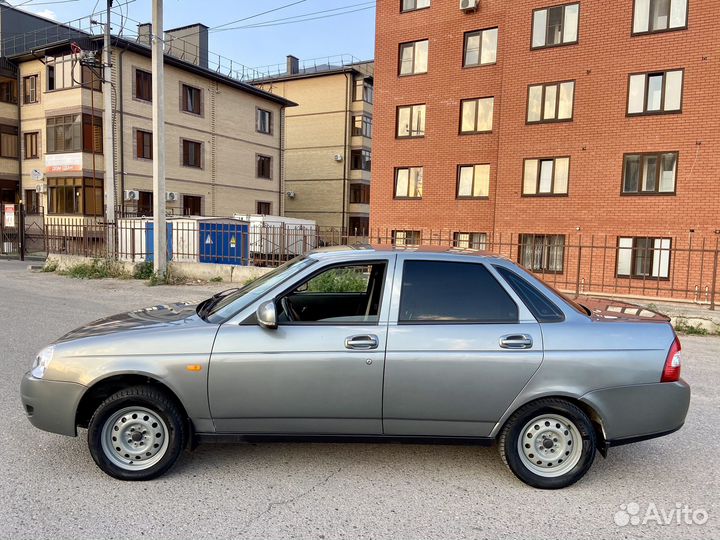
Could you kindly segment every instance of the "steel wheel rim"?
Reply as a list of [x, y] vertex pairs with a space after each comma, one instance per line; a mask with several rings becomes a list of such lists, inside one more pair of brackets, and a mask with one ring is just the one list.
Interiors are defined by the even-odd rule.
[[165, 455], [169, 445], [167, 425], [157, 413], [144, 407], [132, 406], [117, 411], [108, 418], [102, 428], [101, 444], [104, 455], [115, 465], [127, 471], [135, 471], [148, 469], [158, 463]]
[[518, 442], [518, 453], [524, 466], [536, 475], [549, 478], [561, 476], [574, 468], [580, 460], [582, 453], [583, 441], [578, 429], [572, 421], [560, 415], [552, 414], [543, 414], [526, 423], [521, 432]]

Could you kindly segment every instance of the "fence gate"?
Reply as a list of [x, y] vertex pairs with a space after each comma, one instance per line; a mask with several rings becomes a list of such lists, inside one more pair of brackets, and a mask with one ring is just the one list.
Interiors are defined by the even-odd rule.
[[3, 203], [0, 207], [0, 255], [4, 255], [19, 256], [21, 239], [19, 234], [21, 223], [20, 209], [19, 205]]

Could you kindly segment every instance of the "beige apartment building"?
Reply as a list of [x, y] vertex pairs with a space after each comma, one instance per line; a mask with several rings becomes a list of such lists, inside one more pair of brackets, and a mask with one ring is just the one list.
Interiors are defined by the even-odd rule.
[[[0, 158], [0, 183], [6, 174], [21, 175], [21, 196], [29, 212], [58, 216], [93, 218], [104, 216], [107, 190], [115, 188], [118, 215], [152, 215], [152, 93], [151, 52], [141, 26], [138, 39], [112, 38], [113, 119], [115, 154], [115, 179], [105, 178], [103, 148], [104, 113], [99, 69], [81, 65], [77, 54], [72, 54], [70, 40], [9, 57], [10, 63], [16, 66], [17, 105], [0, 102], [0, 136], [15, 129], [15, 159]], [[284, 108], [294, 103], [208, 68], [207, 26], [195, 25], [165, 32], [168, 40], [176, 33], [182, 46], [165, 46], [165, 148], [168, 213], [180, 215], [231, 215], [235, 213], [283, 214], [284, 204], [282, 139]], [[103, 38], [89, 36], [73, 41], [85, 51], [94, 51], [99, 59]], [[5, 79], [0, 71], [0, 95]], [[186, 55], [188, 42], [195, 53]], [[6, 148], [5, 137], [0, 146]]]
[[368, 229], [371, 173], [371, 156], [373, 93], [373, 63], [327, 59], [327, 63], [304, 62], [302, 68], [297, 58], [288, 55], [284, 73], [254, 81], [257, 87], [298, 104], [287, 110], [285, 118], [285, 216], [315, 220], [321, 227], [349, 228], [351, 234], [365, 234]]

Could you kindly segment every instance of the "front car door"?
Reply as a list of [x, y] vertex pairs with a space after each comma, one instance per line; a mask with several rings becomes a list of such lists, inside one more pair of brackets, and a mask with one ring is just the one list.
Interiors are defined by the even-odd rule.
[[455, 256], [405, 253], [398, 256], [391, 308], [385, 371], [383, 411], [384, 434], [391, 435], [474, 437], [487, 437], [496, 423], [542, 363], [543, 345], [540, 325], [511, 289], [499, 279], [495, 270], [476, 256]]
[[[217, 432], [294, 434], [351, 434], [374, 435], [382, 433], [382, 386], [391, 282], [396, 258], [392, 253], [384, 255], [373, 254], [372, 259], [323, 260], [312, 266], [291, 284], [283, 284], [239, 316], [220, 327], [213, 349], [209, 375], [209, 397], [211, 411]], [[267, 299], [275, 299], [279, 322], [277, 330], [261, 328], [254, 320], [254, 308]]]

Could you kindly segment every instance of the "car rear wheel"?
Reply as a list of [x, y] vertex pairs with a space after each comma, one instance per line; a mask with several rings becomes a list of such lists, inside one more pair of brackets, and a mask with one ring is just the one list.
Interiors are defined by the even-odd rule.
[[596, 447], [596, 435], [590, 419], [579, 407], [566, 401], [558, 399], [541, 399], [523, 407], [513, 414], [504, 427], [499, 440], [499, 451], [504, 462], [517, 477], [530, 486], [542, 489], [557, 489], [571, 485], [583, 477], [593, 463]]
[[90, 421], [88, 428], [88, 446], [95, 462], [107, 475], [124, 480], [148, 480], [164, 474], [175, 464], [186, 444], [187, 434], [184, 416], [177, 404], [162, 391], [151, 386], [138, 386], [116, 392], [100, 404]]

